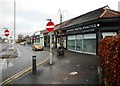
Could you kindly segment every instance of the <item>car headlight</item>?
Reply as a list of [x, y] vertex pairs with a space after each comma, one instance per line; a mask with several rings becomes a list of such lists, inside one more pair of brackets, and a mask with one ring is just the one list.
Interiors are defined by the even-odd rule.
[[35, 46], [35, 48], [38, 48], [38, 46]]

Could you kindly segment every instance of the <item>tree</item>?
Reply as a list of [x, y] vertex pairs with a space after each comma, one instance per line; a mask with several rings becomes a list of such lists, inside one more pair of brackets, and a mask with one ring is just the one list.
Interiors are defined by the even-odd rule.
[[23, 40], [23, 36], [24, 35], [20, 34], [18, 36], [18, 43], [22, 42]]

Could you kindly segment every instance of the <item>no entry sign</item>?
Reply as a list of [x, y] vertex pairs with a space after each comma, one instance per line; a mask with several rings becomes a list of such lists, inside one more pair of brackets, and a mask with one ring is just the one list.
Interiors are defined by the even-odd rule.
[[4, 34], [6, 37], [9, 36], [9, 30], [7, 28], [4, 32]]
[[52, 32], [54, 29], [54, 23], [50, 21], [51, 22], [48, 22], [46, 26], [46, 30], [49, 32]]

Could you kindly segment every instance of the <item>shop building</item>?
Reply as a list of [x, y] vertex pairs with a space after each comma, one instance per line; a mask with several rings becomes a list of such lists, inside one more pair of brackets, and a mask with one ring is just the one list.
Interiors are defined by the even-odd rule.
[[[106, 6], [95, 10], [79, 16], [69, 20], [62, 23], [61, 22], [61, 29], [60, 26], [59, 28], [60, 24], [58, 26], [57, 24], [57, 29], [54, 30], [54, 42], [56, 46], [60, 41], [64, 47], [65, 48], [68, 50], [76, 52], [88, 53], [89, 54], [94, 54], [96, 55], [98, 50], [99, 40], [100, 42], [101, 38], [108, 36], [113, 36], [118, 34], [120, 30], [120, 12], [115, 11], [110, 9], [109, 6]], [[62, 40], [59, 40], [60, 39]]]
[[40, 31], [40, 38], [39, 42], [40, 40], [40, 44], [44, 46], [44, 38], [43, 31]]
[[37, 31], [31, 36], [30, 37], [31, 46], [33, 43], [39, 43], [43, 45], [44, 47], [44, 37], [42, 31]]
[[[63, 22], [59, 24], [55, 25], [55, 28], [53, 32], [52, 33], [52, 42], [55, 48], [57, 48], [57, 44], [60, 43], [64, 46], [64, 48], [71, 51], [84, 53], [93, 54], [97, 55], [99, 42], [100, 41], [102, 37], [103, 38], [107, 36], [112, 36], [116, 35], [120, 33], [120, 12], [116, 11], [110, 9], [109, 6], [106, 6], [95, 10], [79, 16], [69, 20]], [[42, 30], [44, 41], [44, 46], [48, 45], [49, 46], [50, 37], [48, 32], [45, 29], [43, 32]]]

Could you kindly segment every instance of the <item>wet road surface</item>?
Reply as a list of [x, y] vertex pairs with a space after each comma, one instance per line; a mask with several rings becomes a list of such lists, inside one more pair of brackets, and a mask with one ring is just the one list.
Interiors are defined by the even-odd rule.
[[32, 64], [32, 55], [36, 55], [36, 57], [37, 63], [45, 59], [46, 58], [48, 58], [49, 54], [47, 51], [33, 51], [31, 48], [31, 46], [16, 45], [16, 46], [18, 53], [18, 57], [17, 58], [3, 59], [2, 60], [2, 79], [3, 81], [8, 78], [12, 76], [22, 70], [26, 68], [31, 66]]

